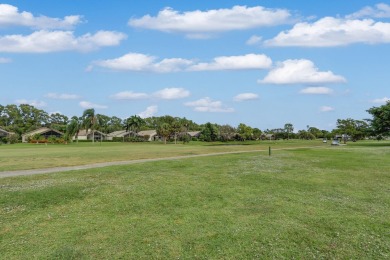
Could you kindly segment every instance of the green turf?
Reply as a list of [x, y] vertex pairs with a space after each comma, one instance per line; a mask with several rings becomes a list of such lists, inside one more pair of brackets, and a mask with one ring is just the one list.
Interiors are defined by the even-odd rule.
[[386, 259], [390, 257], [390, 146], [375, 147], [356, 144], [346, 146], [323, 149], [305, 149], [274, 151], [271, 157], [264, 153], [233, 154], [171, 161], [165, 161], [52, 174], [0, 179], [0, 259], [223, 259], [262, 259], [266, 258], [303, 259], [323, 258], [328, 259]]
[[165, 145], [161, 142], [145, 143], [80, 143], [67, 144], [69, 145], [57, 144], [27, 144], [5, 145], [0, 145], [0, 171], [22, 170], [48, 168], [62, 166], [70, 166], [104, 162], [123, 161], [139, 159], [159, 158], [177, 156], [203, 154], [234, 151], [246, 151], [262, 149], [267, 150], [269, 145], [276, 148], [289, 147], [323, 145], [321, 141], [301, 141], [292, 140], [288, 141], [270, 141], [252, 142], [209, 143], [201, 142], [192, 142], [188, 144], [169, 144]]

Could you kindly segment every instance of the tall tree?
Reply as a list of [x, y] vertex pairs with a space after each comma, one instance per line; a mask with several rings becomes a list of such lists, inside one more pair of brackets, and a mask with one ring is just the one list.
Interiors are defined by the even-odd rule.
[[141, 117], [137, 115], [133, 115], [125, 120], [126, 130], [126, 131], [130, 131], [130, 130], [135, 132], [136, 133], [140, 130], [141, 126], [145, 124], [145, 122]]
[[81, 121], [78, 117], [74, 116], [75, 117], [72, 117], [66, 129], [65, 138], [68, 141], [73, 142], [73, 137], [74, 135], [76, 140], [78, 143], [78, 133], [80, 129], [81, 125]]
[[91, 130], [92, 134], [92, 142], [94, 142], [94, 133], [97, 120], [95, 114], [95, 110], [92, 108], [88, 109], [86, 109], [83, 113], [82, 117], [83, 121], [83, 127], [84, 125], [86, 132], [87, 137], [88, 135], [89, 128]]
[[337, 127], [336, 131], [339, 133], [343, 135], [343, 140], [345, 144], [349, 136], [350, 137], [351, 137], [353, 141], [359, 140], [364, 138], [367, 135], [368, 131], [368, 124], [364, 121], [360, 120], [356, 120], [349, 118], [347, 119], [338, 119], [337, 122]]
[[242, 123], [240, 123], [237, 128], [237, 131], [240, 135], [243, 141], [244, 140], [251, 140], [253, 136], [253, 129], [249, 126], [246, 125]]
[[159, 136], [163, 137], [164, 143], [165, 145], [167, 142], [167, 140], [171, 134], [172, 130], [171, 131], [171, 126], [167, 123], [163, 123], [158, 126], [156, 131]]
[[377, 107], [373, 107], [367, 110], [368, 113], [372, 115], [373, 118], [369, 120], [373, 129], [375, 134], [377, 135], [381, 135], [390, 136], [390, 100], [385, 103], [387, 104]]
[[293, 132], [294, 128], [292, 123], [287, 123], [284, 125], [284, 129], [287, 134], [287, 138], [289, 141], [290, 134]]

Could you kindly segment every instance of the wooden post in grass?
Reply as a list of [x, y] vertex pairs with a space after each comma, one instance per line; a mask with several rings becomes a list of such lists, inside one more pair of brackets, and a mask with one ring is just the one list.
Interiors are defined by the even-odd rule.
[[271, 146], [269, 146], [269, 156], [271, 156]]

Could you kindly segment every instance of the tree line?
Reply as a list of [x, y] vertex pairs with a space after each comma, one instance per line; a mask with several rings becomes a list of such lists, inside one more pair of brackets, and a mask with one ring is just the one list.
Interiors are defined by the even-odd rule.
[[324, 130], [308, 125], [306, 129], [295, 131], [292, 123], [286, 123], [282, 128], [260, 130], [260, 129], [241, 123], [236, 127], [227, 124], [221, 125], [209, 122], [204, 124], [198, 124], [191, 120], [185, 118], [173, 117], [168, 115], [157, 117], [142, 118], [136, 115], [133, 115], [125, 119], [114, 116], [109, 116], [95, 113], [95, 109], [86, 109], [81, 116], [74, 116], [70, 118], [59, 113], [50, 114], [45, 111], [28, 104], [21, 104], [18, 106], [14, 104], [4, 106], [0, 104], [0, 127], [7, 131], [15, 133], [14, 138], [19, 139], [22, 134], [29, 132], [44, 126], [63, 132], [66, 140], [72, 140], [73, 136], [77, 136], [78, 130], [85, 129], [90, 131], [97, 130], [107, 134], [115, 131], [126, 130], [136, 133], [143, 130], [156, 130], [158, 135], [163, 138], [165, 142], [169, 139], [187, 141], [188, 136], [183, 133], [191, 131], [201, 131], [199, 139], [205, 141], [257, 140], [263, 138], [268, 135], [272, 135], [272, 139], [311, 139], [322, 138], [331, 139], [338, 135], [346, 136], [354, 141], [363, 139], [367, 137], [372, 137], [380, 139], [390, 135], [390, 100], [385, 105], [370, 108], [366, 111], [373, 117], [371, 119], [357, 120], [349, 118], [345, 119], [338, 119], [336, 123], [336, 128], [331, 131]]

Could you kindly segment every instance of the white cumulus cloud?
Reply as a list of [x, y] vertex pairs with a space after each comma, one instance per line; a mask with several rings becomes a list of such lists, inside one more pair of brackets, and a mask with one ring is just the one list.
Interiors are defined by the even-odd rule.
[[374, 99], [370, 102], [374, 103], [379, 104], [384, 104], [389, 101], [390, 101], [390, 98], [386, 97], [382, 98]]
[[184, 71], [204, 71], [227, 70], [241, 70], [264, 69], [270, 68], [272, 64], [272, 60], [267, 56], [263, 54], [249, 54], [238, 56], [222, 56], [214, 58], [212, 62], [209, 63], [205, 62], [200, 62], [196, 63], [192, 60], [180, 58], [168, 58], [160, 60], [157, 57], [140, 53], [129, 53], [117, 58], [98, 61], [93, 62], [86, 70], [91, 71], [93, 66], [97, 66], [114, 70], [124, 71], [147, 72], [166, 73]]
[[82, 22], [82, 18], [80, 15], [76, 15], [66, 16], [62, 19], [58, 18], [53, 18], [45, 16], [35, 16], [31, 13], [26, 11], [20, 12], [17, 7], [7, 4], [0, 4], [0, 27], [15, 26], [21, 26], [34, 28], [41, 29], [69, 29]]
[[179, 99], [184, 98], [190, 96], [190, 92], [187, 90], [183, 88], [166, 88], [164, 89], [163, 89], [154, 93], [153, 96], [160, 99], [164, 99], [168, 100]]
[[75, 94], [71, 94], [61, 93], [63, 94], [55, 93], [49, 93], [44, 96], [47, 98], [54, 99], [69, 100], [73, 99], [77, 99], [81, 98], [81, 97]]
[[237, 102], [252, 100], [255, 100], [259, 98], [258, 94], [252, 93], [242, 93], [237, 95], [232, 99]]
[[210, 98], [209, 97], [205, 97], [205, 98], [190, 102], [186, 102], [184, 105], [186, 106], [193, 107], [194, 111], [201, 112], [233, 112], [236, 111], [232, 108], [231, 108], [224, 106], [222, 102], [220, 101], [214, 101]]
[[124, 91], [115, 94], [111, 96], [111, 98], [119, 100], [130, 100], [145, 99], [149, 97], [149, 95], [145, 93], [139, 93], [131, 91]]
[[350, 15], [346, 16], [347, 19], [357, 19], [366, 17], [381, 18], [389, 18], [390, 16], [390, 6], [384, 3], [380, 3], [376, 5], [374, 6], [376, 7], [367, 6], [356, 12]]
[[142, 118], [146, 118], [151, 117], [157, 114], [158, 110], [158, 106], [154, 106], [156, 105], [147, 107], [145, 111], [139, 113], [138, 115]]
[[265, 69], [270, 68], [272, 64], [272, 60], [267, 56], [263, 54], [246, 54], [248, 55], [236, 56], [223, 56], [214, 58], [213, 62], [209, 63], [199, 63], [194, 65], [189, 68], [189, 70], [196, 71], [224, 70], [237, 70], [260, 69]]
[[45, 107], [47, 104], [43, 101], [33, 100], [20, 99], [16, 100], [16, 103], [21, 104], [27, 104], [38, 108]]
[[259, 80], [258, 83], [283, 84], [318, 84], [335, 83], [339, 83], [346, 82], [345, 78], [341, 76], [333, 74], [333, 72], [329, 71], [321, 71], [316, 67], [312, 61], [303, 59], [298, 60], [286, 60], [281, 63], [275, 68], [270, 71], [263, 80]]
[[167, 32], [184, 33], [190, 38], [204, 38], [213, 33], [237, 30], [244, 30], [268, 26], [272, 26], [287, 23], [291, 15], [289, 11], [284, 9], [270, 9], [259, 6], [252, 7], [242, 6], [235, 6], [230, 9], [217, 9], [205, 11], [198, 10], [194, 11], [182, 12], [177, 11], [171, 8], [166, 8], [160, 11], [156, 16], [146, 15], [140, 18], [133, 18], [129, 20], [128, 25], [133, 27], [157, 30]]
[[344, 46], [356, 43], [373, 44], [390, 43], [390, 23], [380, 22], [376, 22], [371, 19], [360, 20], [329, 17], [325, 17], [313, 23], [304, 22], [296, 24], [291, 30], [280, 32], [275, 38], [265, 41], [265, 45], [272, 46], [291, 46], [314, 47], [325, 47]]
[[44, 53], [66, 51], [79, 51], [86, 52], [96, 50], [102, 47], [113, 46], [119, 45], [122, 40], [126, 38], [125, 34], [119, 32], [109, 31], [98, 31], [97, 33], [93, 34], [88, 33], [78, 37], [76, 37], [72, 31], [54, 31], [40, 30], [28, 35], [10, 35], [0, 36], [0, 52], [27, 53]]
[[332, 107], [328, 106], [324, 106], [320, 107], [320, 112], [328, 112], [336, 110]]
[[306, 88], [301, 90], [300, 93], [303, 94], [315, 94], [324, 95], [328, 95], [333, 93], [333, 89], [326, 87], [308, 87]]
[[114, 70], [130, 71], [147, 72], [158, 72], [163, 73], [179, 71], [188, 65], [192, 64], [192, 61], [184, 59], [178, 58], [164, 59], [160, 61], [157, 61], [157, 57], [152, 56], [139, 53], [128, 53], [118, 58], [99, 61], [96, 61], [92, 64], [102, 67]]
[[108, 108], [108, 107], [104, 105], [100, 105], [98, 104], [86, 101], [82, 101], [78, 104], [81, 105], [79, 106], [85, 109], [95, 108], [98, 109], [104, 109]]

